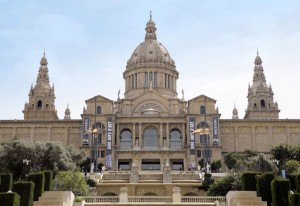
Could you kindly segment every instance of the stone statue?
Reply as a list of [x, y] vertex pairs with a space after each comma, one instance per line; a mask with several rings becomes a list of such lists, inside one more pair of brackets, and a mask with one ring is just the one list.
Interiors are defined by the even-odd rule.
[[136, 147], [140, 146], [139, 145], [139, 138], [136, 138]]
[[118, 99], [120, 99], [120, 88], [118, 91]]
[[150, 90], [152, 90], [152, 85], [153, 87], [152, 83], [153, 84], [151, 80], [150, 82]]
[[184, 90], [182, 88], [182, 100], [184, 100]]
[[206, 168], [206, 172], [209, 173], [210, 173], [210, 167], [209, 163], [207, 163]]
[[93, 173], [94, 171], [94, 163], [91, 163], [90, 173]]

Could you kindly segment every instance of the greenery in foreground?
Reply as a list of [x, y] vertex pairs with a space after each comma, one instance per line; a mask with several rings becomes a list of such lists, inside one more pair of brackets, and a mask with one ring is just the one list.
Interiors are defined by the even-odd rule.
[[241, 190], [242, 188], [241, 176], [243, 172], [258, 172], [263, 173], [272, 172], [279, 177], [281, 174], [281, 170], [285, 168], [287, 175], [295, 175], [300, 174], [300, 145], [297, 146], [285, 144], [280, 144], [272, 148], [269, 155], [261, 154], [248, 150], [242, 153], [229, 153], [225, 155], [225, 163], [227, 168], [231, 170], [230, 174], [224, 177], [213, 180], [208, 179], [204, 180], [204, 185], [207, 191], [207, 195], [218, 196], [222, 196], [226, 195], [228, 191], [233, 190]]
[[66, 148], [63, 147], [61, 143], [57, 142], [36, 142], [34, 143], [17, 139], [10, 140], [10, 142], [0, 145], [0, 173], [12, 173], [15, 180], [19, 179], [24, 178], [23, 176], [31, 171], [38, 171], [47, 170], [51, 171], [55, 174], [59, 171], [65, 170], [69, 170], [73, 171], [85, 158], [85, 156], [83, 152], [77, 149], [72, 145], [71, 145]]

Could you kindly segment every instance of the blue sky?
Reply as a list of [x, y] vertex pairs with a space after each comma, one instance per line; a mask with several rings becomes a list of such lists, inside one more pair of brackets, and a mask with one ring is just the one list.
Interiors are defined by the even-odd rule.
[[31, 84], [35, 84], [40, 60], [45, 49], [48, 63], [50, 82], [55, 85], [56, 107], [59, 117], [63, 119], [65, 107], [69, 104], [72, 119], [79, 119], [86, 100], [96, 95], [101, 95], [113, 100], [117, 99], [118, 89], [123, 94], [125, 85], [122, 74], [125, 69], [127, 61], [136, 47], [144, 40], [145, 26], [151, 9], [156, 24], [158, 41], [166, 47], [174, 60], [180, 74], [177, 83], [179, 99], [183, 88], [187, 100], [203, 94], [217, 100], [217, 104], [222, 119], [231, 119], [234, 102], [238, 110], [240, 118], [244, 117], [247, 101], [248, 84], [252, 82], [254, 63], [257, 47], [262, 59], [266, 78], [271, 84], [280, 109], [280, 118], [300, 119], [300, 100], [299, 84], [300, 70], [300, 1], [296, 0], [279, 1], [275, 0], [253, 0], [249, 1], [235, 0], [190, 0], [180, 1], [173, 0], [129, 1], [117, 0], [111, 1], [89, 0], [82, 1], [68, 0], [35, 1], [31, 0], [0, 0], [0, 94], [1, 106], [0, 119], [23, 119], [24, 103], [28, 101], [28, 94]]

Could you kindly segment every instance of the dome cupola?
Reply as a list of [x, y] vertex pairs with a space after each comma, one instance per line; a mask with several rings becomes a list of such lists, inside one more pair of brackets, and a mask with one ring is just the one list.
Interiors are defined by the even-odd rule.
[[177, 95], [176, 88], [177, 80], [179, 75], [176, 69], [175, 63], [167, 50], [161, 43], [157, 41], [156, 28], [155, 22], [152, 19], [152, 15], [150, 11], [150, 18], [146, 25], [145, 32], [146, 30], [145, 38], [144, 42], [140, 43], [136, 49], [135, 49], [130, 58], [127, 62], [126, 70], [123, 74], [123, 78], [125, 79], [125, 97], [133, 98], [133, 97], [142, 93], [146, 91], [145, 88], [150, 88], [157, 91], [165, 96], [176, 97]]

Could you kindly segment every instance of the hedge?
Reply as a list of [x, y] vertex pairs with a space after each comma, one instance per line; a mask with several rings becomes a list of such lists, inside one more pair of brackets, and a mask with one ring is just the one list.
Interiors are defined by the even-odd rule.
[[264, 201], [267, 201], [269, 205], [272, 203], [272, 196], [271, 187], [271, 183], [273, 180], [275, 176], [273, 173], [266, 173], [262, 175], [257, 175], [257, 192], [258, 196], [262, 197], [263, 202]]
[[52, 189], [52, 188], [53, 172], [51, 171], [44, 171], [45, 179], [44, 191], [51, 191]]
[[300, 193], [300, 175], [297, 175], [295, 179], [296, 191], [295, 189], [296, 193]]
[[31, 181], [29, 182], [17, 182], [13, 184], [13, 191], [18, 193], [20, 196], [20, 206], [33, 206], [34, 186], [35, 187], [34, 183]]
[[242, 189], [245, 191], [256, 191], [256, 177], [254, 176], [259, 175], [262, 173], [254, 172], [244, 172], [241, 177], [242, 185]]
[[11, 173], [7, 173], [9, 174], [1, 174], [0, 179], [0, 192], [7, 192], [12, 189], [12, 185], [13, 177]]
[[45, 181], [44, 172], [38, 172], [36, 173], [29, 173], [28, 177], [28, 181], [32, 181], [35, 185], [34, 190], [34, 196], [33, 200], [36, 201], [38, 201], [39, 197], [41, 197], [44, 191], [44, 187]]
[[272, 181], [271, 185], [272, 193], [272, 200], [273, 206], [288, 206], [288, 199], [289, 201], [288, 195], [290, 188], [290, 182], [288, 179], [276, 178]]
[[299, 206], [300, 204], [300, 193], [293, 193], [295, 194], [291, 194], [289, 198], [289, 206]]
[[17, 193], [11, 192], [13, 193], [9, 193], [5, 192], [6, 193], [0, 193], [0, 206], [19, 206], [20, 204], [20, 197]]
[[288, 175], [287, 173], [286, 177], [290, 180], [290, 189], [294, 191], [296, 190], [296, 175]]

